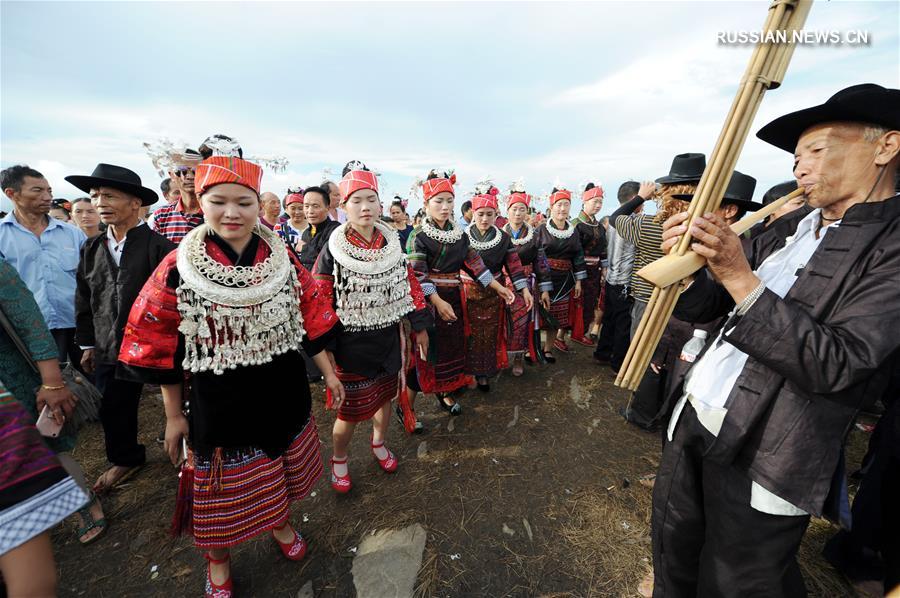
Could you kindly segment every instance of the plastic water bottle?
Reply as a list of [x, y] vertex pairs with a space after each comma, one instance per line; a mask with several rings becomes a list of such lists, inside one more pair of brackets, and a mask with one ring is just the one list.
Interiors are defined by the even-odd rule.
[[694, 329], [692, 338], [683, 346], [679, 359], [689, 363], [693, 363], [704, 347], [708, 334], [706, 330], [698, 329]]

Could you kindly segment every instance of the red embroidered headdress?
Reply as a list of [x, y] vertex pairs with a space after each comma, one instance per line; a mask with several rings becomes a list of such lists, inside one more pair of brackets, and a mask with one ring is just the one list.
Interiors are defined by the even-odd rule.
[[483, 208], [491, 208], [497, 211], [498, 207], [498, 198], [499, 190], [495, 187], [491, 185], [486, 192], [480, 192], [485, 190], [476, 188], [477, 193], [473, 197], [471, 207], [473, 211]]
[[251, 189], [259, 195], [263, 170], [259, 165], [236, 157], [213, 156], [203, 161], [196, 167], [195, 178], [195, 187], [197, 195], [201, 195], [208, 189], [216, 185], [226, 183], [236, 183]]
[[526, 208], [530, 206], [531, 196], [523, 192], [513, 192], [508, 196], [507, 203], [507, 209], [516, 203], [520, 203], [525, 204]]
[[362, 189], [370, 189], [378, 193], [378, 183], [376, 174], [366, 169], [365, 165], [357, 161], [348, 164], [345, 170], [349, 169], [340, 182], [338, 186], [341, 193], [342, 201], [346, 201], [352, 193]]
[[567, 200], [571, 201], [571, 192], [565, 189], [559, 189], [551, 194], [549, 200], [550, 206], [552, 206], [558, 201], [563, 200]]
[[436, 170], [432, 170], [428, 175], [437, 174], [437, 177], [428, 179], [422, 182], [424, 199], [426, 202], [432, 197], [442, 192], [448, 192], [456, 196], [453, 187], [456, 183], [456, 175], [452, 171], [444, 172]]
[[603, 199], [604, 195], [604, 191], [601, 185], [596, 185], [591, 188], [585, 190], [582, 194], [582, 201], [586, 202], [591, 200], [597, 198]]
[[302, 192], [296, 192], [294, 193], [289, 193], [286, 197], [284, 203], [285, 207], [292, 204], [297, 203], [304, 204], [304, 196]]

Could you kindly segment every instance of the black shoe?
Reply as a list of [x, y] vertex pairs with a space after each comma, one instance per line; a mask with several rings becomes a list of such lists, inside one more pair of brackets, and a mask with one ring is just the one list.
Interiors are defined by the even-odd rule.
[[451, 405], [446, 403], [444, 400], [448, 396], [442, 393], [436, 395], [440, 407], [452, 415], [456, 416], [461, 414], [462, 409], [459, 403], [455, 402]]
[[485, 392], [485, 393], [490, 391], [490, 384], [486, 382], [485, 383], [477, 382], [477, 387], [480, 391]]
[[165, 430], [162, 430], [156, 438], [156, 442], [159, 444], [164, 444], [165, 440]]
[[549, 363], [551, 364], [556, 363], [556, 358], [550, 352], [546, 352], [544, 355], [545, 360]]
[[[398, 404], [395, 408], [395, 413], [399, 422], [401, 426], [405, 428], [404, 415], [401, 407]], [[418, 434], [422, 433], [424, 430], [424, 426], [421, 421], [417, 417], [414, 427], [413, 433]]]

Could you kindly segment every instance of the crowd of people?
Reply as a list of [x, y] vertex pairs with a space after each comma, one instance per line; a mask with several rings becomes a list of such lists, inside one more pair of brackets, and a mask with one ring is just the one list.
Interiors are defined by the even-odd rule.
[[[617, 208], [608, 219], [598, 219], [606, 191], [595, 181], [573, 190], [557, 184], [542, 214], [520, 179], [503, 192], [490, 181], [479, 182], [460, 206], [454, 171], [435, 167], [420, 182], [424, 208], [410, 219], [405, 198], [382, 199], [377, 175], [359, 160], [346, 163], [340, 180], [286, 190], [283, 198], [261, 189], [265, 168], [245, 158], [237, 141], [222, 134], [168, 156], [168, 177], [158, 186], [166, 205], [148, 213], [160, 196], [128, 168], [100, 162], [91, 174], [65, 177], [86, 196], [71, 201], [55, 200], [48, 179], [25, 164], [3, 169], [0, 183], [14, 210], [0, 219], [0, 414], [3, 497], [0, 512], [0, 570], [10, 595], [52, 595], [55, 581], [48, 529], [75, 512], [80, 543], [96, 542], [108, 527], [100, 498], [139, 472], [148, 457], [138, 438], [138, 409], [146, 384], [159, 385], [165, 410], [164, 451], [181, 472], [173, 528], [191, 535], [208, 560], [204, 594], [221, 598], [232, 595], [230, 548], [268, 532], [288, 560], [303, 560], [309, 546], [298, 527], [289, 520], [289, 503], [303, 499], [325, 471], [309, 385], [324, 384], [327, 408], [336, 411], [327, 470], [334, 492], [352, 492], [349, 444], [358, 425], [371, 420], [371, 456], [388, 475], [401, 466], [388, 441], [393, 418], [410, 434], [424, 431], [415, 407], [419, 394], [432, 394], [449, 416], [461, 416], [467, 391], [490, 393], [492, 380], [504, 369], [529, 383], [573, 350], [569, 342], [591, 347], [597, 364], [618, 373], [654, 288], [637, 271], [661, 257], [687, 232], [708, 266], [688, 280], [644, 379], [622, 410], [625, 419], [664, 438], [660, 469], [642, 481], [653, 488], [654, 596], [727, 595], [801, 596], [806, 592], [795, 556], [811, 516], [826, 516], [844, 526], [825, 554], [846, 575], [882, 580], [887, 591], [900, 583], [897, 501], [900, 497], [900, 418], [897, 398], [900, 357], [900, 199], [895, 188], [900, 157], [900, 91], [867, 84], [840, 91], [824, 104], [782, 116], [758, 132], [761, 139], [794, 154], [793, 181], [775, 186], [755, 203], [756, 179], [735, 170], [716, 212], [696, 215], [688, 231], [687, 210], [707, 167], [703, 153], [678, 153], [668, 173], [648, 182], [624, 181], [616, 192]], [[97, 386], [108, 467], [91, 487], [69, 453], [75, 444], [77, 400], [64, 378], [67, 364]], [[857, 414], [884, 405], [853, 507], [849, 502], [841, 447]], [[806, 200], [790, 202], [739, 238], [729, 226], [800, 186]], [[284, 372], [305, 372], [310, 383], [284, 387]], [[705, 339], [700, 352], [682, 350], [693, 337]], [[655, 215], [642, 212], [647, 200], [658, 204]]]

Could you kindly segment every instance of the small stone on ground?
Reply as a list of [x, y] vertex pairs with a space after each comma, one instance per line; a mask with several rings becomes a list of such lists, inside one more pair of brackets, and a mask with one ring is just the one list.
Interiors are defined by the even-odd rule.
[[360, 543], [352, 565], [353, 580], [358, 598], [412, 598], [416, 580], [421, 564], [426, 541], [426, 532], [420, 524], [414, 524], [402, 529], [380, 531], [372, 535], [367, 535]]
[[314, 598], [313, 584], [311, 580], [304, 584], [303, 586], [299, 591], [296, 598]]

